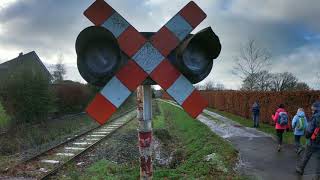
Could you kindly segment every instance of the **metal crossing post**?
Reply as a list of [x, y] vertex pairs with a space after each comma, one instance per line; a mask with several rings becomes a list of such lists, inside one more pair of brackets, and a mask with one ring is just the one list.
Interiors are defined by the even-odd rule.
[[140, 127], [143, 122], [143, 86], [138, 86], [136, 93], [137, 105], [137, 118], [139, 122], [139, 126], [140, 124]]
[[[139, 131], [138, 135], [139, 139], [140, 163], [140, 179], [147, 180], [152, 179], [153, 170], [152, 163], [152, 149], [151, 145], [152, 139], [152, 122], [151, 124], [152, 116], [152, 93], [151, 86], [149, 85], [143, 85], [143, 119], [139, 119]], [[138, 87], [138, 91], [139, 93], [139, 89]]]
[[[194, 88], [192, 84], [199, 82], [205, 78], [209, 73], [212, 67], [212, 60], [218, 57], [221, 50], [221, 45], [219, 39], [214, 33], [211, 28], [207, 28], [193, 35], [189, 34], [206, 18], [206, 15], [198, 5], [191, 1], [179, 11], [157, 32], [153, 33], [151, 37], [146, 38], [143, 33], [137, 31], [132, 25], [107, 3], [103, 0], [97, 0], [84, 11], [84, 15], [95, 25], [84, 29], [78, 36], [76, 41], [77, 63], [80, 74], [86, 81], [96, 86], [103, 87], [91, 102], [86, 109], [87, 114], [102, 125], [106, 123], [110, 118], [132, 93], [136, 90], [139, 85], [145, 84], [139, 87], [137, 92], [139, 129], [138, 129], [140, 160], [141, 165], [140, 170], [141, 179], [152, 179], [153, 170], [152, 165], [152, 150], [151, 146], [152, 138], [152, 99], [151, 84], [159, 84], [191, 117], [196, 118], [208, 104], [207, 100], [202, 97], [199, 91]], [[145, 82], [147, 78], [152, 79], [154, 82]], [[174, 52], [174, 56], [169, 55]]]
[[[213, 32], [210, 27], [194, 35], [189, 35], [206, 17], [206, 15], [197, 4], [192, 1], [185, 6], [175, 15], [157, 32], [148, 38], [136, 30], [133, 26], [108, 4], [103, 0], [97, 0], [83, 13], [95, 26], [88, 27], [82, 31], [77, 38], [76, 42], [77, 62], [79, 71], [83, 78], [89, 82], [99, 86], [104, 86], [91, 102], [86, 109], [87, 114], [101, 124], [105, 124], [108, 120], [139, 85], [143, 84], [147, 78], [151, 78], [154, 82], [162, 87], [178, 104], [182, 106], [191, 117], [196, 118], [209, 103], [201, 96], [200, 92], [193, 87], [192, 83], [198, 82], [208, 75], [212, 66], [212, 58], [216, 58], [219, 54], [221, 49], [220, 43], [218, 38]], [[169, 53], [176, 53], [174, 57], [178, 57], [177, 63], [171, 63]], [[190, 73], [196, 76], [189, 77]], [[175, 64], [182, 69], [177, 68]], [[193, 81], [191, 83], [188, 77]]]

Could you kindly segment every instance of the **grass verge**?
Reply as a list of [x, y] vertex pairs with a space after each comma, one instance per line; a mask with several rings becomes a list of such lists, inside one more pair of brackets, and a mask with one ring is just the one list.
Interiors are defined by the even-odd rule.
[[[156, 177], [162, 178], [169, 177], [192, 179], [200, 178], [211, 179], [228, 179], [237, 175], [232, 171], [237, 158], [237, 153], [230, 143], [229, 143], [215, 134], [206, 126], [200, 122], [195, 120], [189, 116], [182, 109], [162, 101], [158, 101], [160, 112], [160, 116], [156, 116], [154, 122], [154, 128], [166, 128], [176, 145], [176, 150], [180, 151], [181, 156], [181, 160], [177, 165], [175, 169], [162, 169], [161, 174], [159, 173]], [[157, 125], [157, 121], [161, 121], [163, 116], [164, 125], [159, 127]]]
[[[230, 119], [244, 126], [248, 127], [252, 127], [253, 125], [253, 123], [251, 119], [244, 118], [227, 112], [217, 110], [217, 109], [208, 108], [208, 110], [217, 113]], [[261, 126], [257, 129], [271, 135], [276, 136], [276, 132], [274, 126], [270, 125], [271, 124], [260, 123], [259, 126]], [[294, 144], [294, 135], [292, 131], [288, 131], [290, 132], [285, 132], [283, 135], [283, 139], [284, 143], [293, 144]], [[301, 139], [302, 143], [304, 144], [306, 141], [304, 135]]]
[[[200, 122], [189, 117], [183, 110], [179, 108], [164, 102], [156, 102], [160, 106], [154, 105], [154, 111], [153, 126], [154, 134], [162, 143], [172, 151], [173, 159], [169, 166], [158, 166], [154, 165], [154, 172], [153, 179], [242, 179], [233, 169], [234, 166], [237, 160], [237, 153], [230, 143], [221, 138], [215, 134], [206, 126]], [[104, 159], [90, 165], [81, 175], [76, 175], [82, 179], [139, 179], [139, 165], [137, 161], [123, 164], [118, 164], [109, 160]]]

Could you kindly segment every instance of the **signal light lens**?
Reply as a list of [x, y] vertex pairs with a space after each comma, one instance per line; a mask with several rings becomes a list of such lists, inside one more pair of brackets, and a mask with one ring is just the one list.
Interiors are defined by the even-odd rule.
[[87, 82], [100, 87], [104, 86], [115, 74], [120, 68], [128, 59], [121, 52], [117, 40], [110, 31], [102, 27], [96, 26], [92, 26], [83, 30], [78, 36], [76, 42], [77, 62], [79, 71], [81, 75]]
[[219, 39], [212, 30], [211, 27], [208, 27], [193, 35], [192, 35], [187, 39], [174, 51], [169, 55], [169, 59], [172, 64], [174, 64], [177, 69], [189, 80], [194, 84], [195, 84], [201, 81], [206, 77], [207, 77], [212, 68], [214, 58], [215, 60], [219, 56], [221, 49], [221, 45]]

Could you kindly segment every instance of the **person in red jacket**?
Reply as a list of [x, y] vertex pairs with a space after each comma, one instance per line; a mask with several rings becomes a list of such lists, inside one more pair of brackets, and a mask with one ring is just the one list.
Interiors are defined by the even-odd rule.
[[282, 104], [281, 103], [273, 116], [272, 114], [272, 118], [275, 123], [275, 127], [278, 139], [278, 153], [281, 149], [281, 147], [283, 139], [283, 134], [285, 130], [289, 128], [288, 125], [288, 114], [286, 110], [284, 109], [284, 105]]

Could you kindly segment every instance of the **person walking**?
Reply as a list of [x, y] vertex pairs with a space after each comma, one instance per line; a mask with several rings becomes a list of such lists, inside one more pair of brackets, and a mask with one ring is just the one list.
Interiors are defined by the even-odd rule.
[[288, 129], [288, 114], [286, 110], [284, 108], [284, 104], [280, 104], [274, 115], [272, 115], [272, 118], [275, 123], [275, 127], [278, 139], [278, 147], [277, 149], [280, 153], [283, 140], [283, 134], [286, 129]]
[[253, 127], [255, 128], [259, 128], [259, 121], [260, 111], [260, 107], [258, 101], [255, 101], [252, 106], [252, 110], [253, 124], [254, 124]]
[[[310, 118], [306, 116], [307, 118], [307, 126], [306, 130], [308, 128], [312, 121], [311, 118]], [[310, 137], [308, 139], [306, 136], [306, 142], [305, 146], [308, 147], [306, 146], [310, 145], [310, 140], [311, 142]]]
[[320, 101], [315, 101], [317, 102], [313, 103], [311, 108], [312, 110], [312, 114], [311, 121], [308, 125], [307, 129], [306, 130], [306, 138], [310, 138], [310, 144], [307, 144], [305, 152], [301, 160], [298, 164], [296, 168], [296, 172], [301, 175], [303, 175], [304, 171], [305, 168], [308, 162], [312, 155], [313, 154], [317, 154], [317, 159], [316, 170], [317, 178], [320, 178]]
[[296, 153], [299, 154], [301, 153], [302, 149], [300, 142], [301, 137], [305, 134], [305, 130], [307, 126], [307, 119], [305, 115], [304, 110], [303, 108], [299, 108], [297, 111], [297, 114], [293, 117], [292, 122], [292, 128], [294, 128], [295, 143]]

